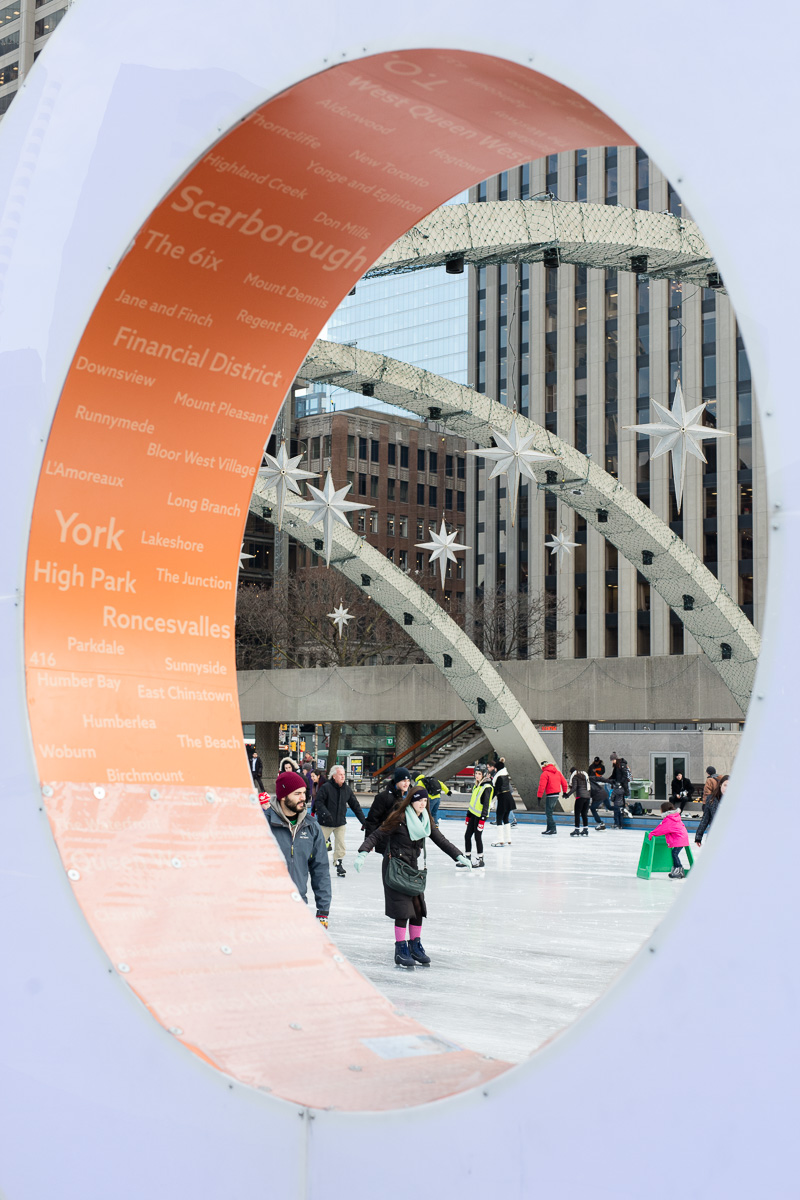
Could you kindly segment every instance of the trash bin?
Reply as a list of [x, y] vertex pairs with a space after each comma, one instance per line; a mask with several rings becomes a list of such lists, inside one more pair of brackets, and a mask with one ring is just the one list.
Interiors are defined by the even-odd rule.
[[652, 783], [648, 780], [631, 780], [631, 798], [637, 800], [644, 800], [649, 798], [652, 793]]

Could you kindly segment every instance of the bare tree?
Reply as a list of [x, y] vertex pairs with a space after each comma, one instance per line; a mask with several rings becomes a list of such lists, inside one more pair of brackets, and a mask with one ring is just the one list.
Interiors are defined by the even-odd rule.
[[536, 595], [527, 593], [507, 593], [502, 589], [486, 590], [467, 606], [465, 624], [478, 648], [490, 659], [496, 661], [520, 658], [532, 658], [555, 654], [557, 647], [567, 636], [561, 619], [566, 615], [566, 602], [547, 591]]

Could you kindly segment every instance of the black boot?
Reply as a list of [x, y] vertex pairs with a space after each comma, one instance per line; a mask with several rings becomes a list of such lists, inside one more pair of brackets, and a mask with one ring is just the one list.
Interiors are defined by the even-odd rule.
[[408, 969], [414, 969], [415, 965], [415, 960], [409, 950], [409, 946], [407, 941], [395, 942], [395, 954], [394, 961], [397, 966]]
[[584, 826], [580, 831], [580, 836], [588, 836], [589, 830], [588, 831], [588, 826]]
[[409, 951], [415, 963], [426, 966], [430, 965], [431, 960], [424, 950], [421, 943], [421, 939], [419, 937], [409, 940], [408, 947]]
[[342, 877], [346, 877], [346, 871], [344, 867], [341, 859], [336, 861], [335, 866], [336, 866], [337, 876]]
[[575, 837], [580, 836], [580, 832], [579, 828], [576, 827], [570, 834], [571, 837]]

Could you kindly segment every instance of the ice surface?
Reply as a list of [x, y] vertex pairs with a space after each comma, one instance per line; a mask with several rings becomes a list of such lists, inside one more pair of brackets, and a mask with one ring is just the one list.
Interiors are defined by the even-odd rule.
[[[518, 1063], [574, 1019], [598, 997], [644, 943], [685, 883], [660, 875], [644, 881], [635, 876], [643, 832], [611, 830], [571, 839], [569, 827], [560, 826], [557, 836], [542, 837], [542, 825], [518, 825], [512, 834], [512, 848], [491, 849], [496, 827], [485, 826], [485, 871], [458, 870], [450, 859], [429, 842], [427, 902], [430, 918], [423, 923], [422, 941], [433, 965], [408, 971], [393, 966], [394, 926], [385, 915], [379, 855], [370, 853], [359, 876], [351, 867], [362, 834], [352, 818], [347, 829], [347, 877], [340, 880], [332, 870], [333, 897], [329, 933], [349, 960], [399, 1008], [438, 1035], [485, 1054]], [[463, 849], [463, 821], [445, 819], [441, 830], [449, 840]]]

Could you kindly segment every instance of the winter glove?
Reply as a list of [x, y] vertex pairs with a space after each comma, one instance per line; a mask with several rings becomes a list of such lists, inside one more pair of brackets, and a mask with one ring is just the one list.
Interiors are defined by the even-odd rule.
[[480, 819], [477, 827], [479, 832], [482, 832], [484, 828], [485, 823], [485, 819]]
[[323, 927], [327, 929], [328, 927], [328, 914], [317, 913], [316, 918]]
[[463, 867], [467, 867], [471, 868], [472, 864], [469, 858], [462, 854], [459, 854], [456, 860], [457, 863]]
[[466, 815], [465, 820], [465, 824], [469, 824], [470, 816], [469, 811]]
[[367, 856], [367, 851], [361, 851], [356, 856], [353, 863], [353, 868], [357, 873], [361, 871], [364, 862]]

